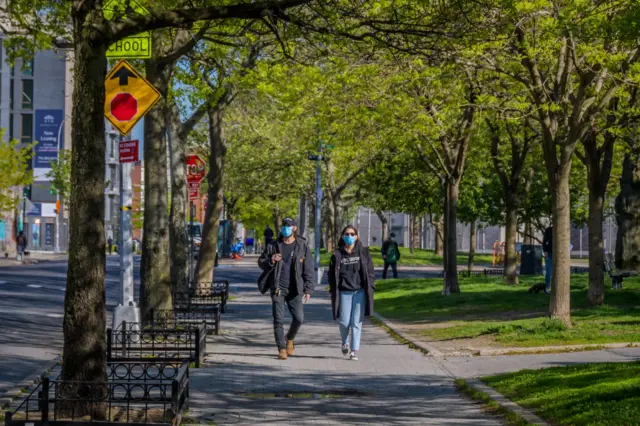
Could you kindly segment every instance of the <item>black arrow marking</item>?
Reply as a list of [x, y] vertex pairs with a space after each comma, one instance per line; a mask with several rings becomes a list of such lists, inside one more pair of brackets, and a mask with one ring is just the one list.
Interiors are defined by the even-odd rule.
[[128, 84], [128, 79], [131, 78], [136, 78], [137, 80], [137, 76], [125, 66], [124, 65], [111, 77], [111, 81], [112, 80], [116, 78], [119, 78], [119, 85], [123, 86], [127, 86]]

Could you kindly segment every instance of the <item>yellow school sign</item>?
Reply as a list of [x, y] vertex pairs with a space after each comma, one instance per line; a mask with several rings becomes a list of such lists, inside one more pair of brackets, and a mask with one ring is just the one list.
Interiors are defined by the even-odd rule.
[[[151, 32], [147, 31], [126, 38], [116, 42], [109, 47], [106, 54], [107, 57], [112, 58], [147, 59], [151, 58], [152, 54], [151, 47]], [[107, 20], [111, 20], [117, 15], [124, 15], [133, 13], [141, 15], [148, 15], [148, 10], [141, 5], [137, 0], [107, 0], [103, 7], [104, 16]]]
[[134, 126], [158, 101], [161, 97], [160, 92], [129, 64], [125, 60], [121, 60], [114, 66], [105, 79], [105, 90], [106, 94], [105, 105], [105, 117], [124, 135], [131, 131]]

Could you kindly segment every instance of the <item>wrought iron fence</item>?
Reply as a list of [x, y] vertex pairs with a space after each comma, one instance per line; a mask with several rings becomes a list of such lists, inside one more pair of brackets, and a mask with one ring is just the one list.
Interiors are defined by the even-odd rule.
[[220, 315], [221, 311], [219, 305], [191, 305], [189, 308], [175, 307], [171, 310], [151, 310], [150, 316], [151, 320], [150, 326], [154, 327], [173, 328], [177, 328], [187, 326], [194, 326], [204, 324], [207, 331], [212, 331], [217, 335], [219, 334], [220, 324]]
[[115, 330], [107, 329], [107, 361], [138, 361], [145, 358], [149, 358], [156, 362], [194, 362], [196, 367], [200, 367], [206, 353], [206, 329], [204, 324], [197, 324], [186, 327], [175, 328], [143, 327], [142, 324], [123, 321]]
[[186, 362], [179, 364], [167, 364], [148, 362], [113, 362], [107, 364], [107, 380], [103, 382], [86, 382], [44, 378], [16, 409], [6, 413], [5, 426], [12, 426], [115, 425], [125, 423], [144, 423], [150, 426], [180, 425], [183, 413], [189, 407], [189, 368]]
[[209, 304], [213, 302], [219, 303], [221, 306], [221, 312], [225, 313], [227, 304], [229, 297], [229, 292], [230, 284], [228, 280], [216, 280], [209, 282], [192, 282], [188, 293], [179, 293], [177, 298], [174, 296], [174, 307], [178, 302], [177, 306], [181, 307], [185, 304]]

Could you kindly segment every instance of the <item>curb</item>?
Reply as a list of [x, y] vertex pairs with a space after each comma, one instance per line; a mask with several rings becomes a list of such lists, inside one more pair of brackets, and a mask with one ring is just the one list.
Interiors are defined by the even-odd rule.
[[22, 396], [24, 389], [28, 389], [40, 382], [42, 376], [51, 372], [61, 361], [61, 356], [58, 356], [45, 366], [44, 370], [39, 368], [27, 376], [19, 383], [14, 388], [7, 390], [4, 394], [0, 396], [0, 409], [6, 409], [17, 399]]
[[408, 342], [409, 346], [412, 346], [420, 350], [429, 356], [438, 357], [444, 357], [444, 354], [436, 349], [425, 343], [416, 341], [405, 333], [396, 325], [392, 322], [378, 314], [374, 312], [373, 315], [382, 325], [388, 328], [392, 332], [401, 338]]
[[533, 413], [510, 400], [489, 386], [476, 379], [467, 379], [466, 381], [467, 385], [475, 390], [486, 394], [502, 408], [515, 413], [531, 424], [541, 426], [550, 426], [548, 423]]
[[479, 350], [474, 352], [475, 355], [482, 356], [520, 355], [529, 354], [559, 353], [570, 352], [577, 352], [594, 350], [611, 349], [636, 348], [640, 347], [640, 342], [623, 342], [621, 343], [597, 344], [569, 345], [563, 346], [550, 346], [523, 348], [486, 349]]

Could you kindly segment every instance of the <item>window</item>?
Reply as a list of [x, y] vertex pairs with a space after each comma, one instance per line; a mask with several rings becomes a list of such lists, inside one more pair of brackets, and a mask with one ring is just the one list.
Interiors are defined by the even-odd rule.
[[28, 76], [33, 76], [34, 70], [34, 60], [32, 59], [29, 60], [23, 59], [23, 70], [22, 68], [23, 75]]
[[27, 79], [21, 81], [23, 86], [22, 91], [22, 109], [33, 109], [33, 96], [34, 84], [33, 80]]
[[33, 114], [21, 114], [21, 143], [31, 143], [33, 140]]
[[10, 113], [9, 118], [9, 139], [12, 140], [15, 138], [14, 131], [14, 114], [12, 113]]
[[14, 100], [14, 80], [13, 77], [10, 81], [10, 109], [13, 110], [15, 109]]

